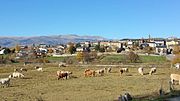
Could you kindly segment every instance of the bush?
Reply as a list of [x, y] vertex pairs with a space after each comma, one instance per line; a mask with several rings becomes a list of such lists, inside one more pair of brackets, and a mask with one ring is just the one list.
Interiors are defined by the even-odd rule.
[[65, 63], [69, 64], [73, 64], [74, 61], [73, 60], [71, 57], [69, 57], [65, 59]]
[[138, 55], [131, 51], [131, 53], [130, 51], [128, 55], [126, 55], [126, 59], [130, 61], [131, 63], [135, 63], [139, 61], [140, 59]]
[[118, 48], [117, 51], [117, 53], [122, 53], [120, 52], [125, 51], [125, 49], [123, 48]]
[[89, 62], [91, 58], [90, 59], [90, 54], [87, 52], [78, 52], [76, 58], [79, 62], [84, 62], [82, 63], [86, 62]]
[[39, 63], [49, 63], [51, 62], [47, 59], [43, 58], [40, 58], [36, 61]]
[[174, 46], [173, 50], [173, 54], [180, 54], [180, 46], [176, 46], [178, 45]]

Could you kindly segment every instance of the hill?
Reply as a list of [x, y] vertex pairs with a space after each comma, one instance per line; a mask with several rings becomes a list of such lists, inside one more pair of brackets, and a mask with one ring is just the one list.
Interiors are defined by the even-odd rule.
[[5, 47], [9, 47], [17, 45], [15, 44], [25, 45], [40, 44], [56, 45], [57, 44], [65, 44], [69, 42], [76, 42], [91, 41], [96, 41], [105, 40], [105, 38], [98, 36], [82, 36], [71, 34], [67, 35], [59, 35], [47, 36], [43, 36], [27, 37], [0, 37], [0, 46]]

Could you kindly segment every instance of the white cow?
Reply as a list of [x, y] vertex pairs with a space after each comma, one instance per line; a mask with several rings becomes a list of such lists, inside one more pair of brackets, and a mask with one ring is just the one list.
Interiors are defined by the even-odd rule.
[[151, 75], [156, 72], [156, 67], [155, 67], [151, 68], [151, 69], [149, 73], [149, 75]]
[[97, 73], [97, 74], [102, 76], [104, 73], [104, 69], [98, 69], [100, 70], [96, 70], [95, 73]]
[[59, 67], [66, 67], [66, 63], [61, 62], [60, 64], [59, 62]]
[[24, 76], [22, 73], [18, 72], [13, 72], [13, 74], [9, 75], [9, 78], [23, 78]]
[[178, 74], [171, 74], [170, 77], [172, 85], [174, 82], [175, 81], [179, 81], [179, 86], [180, 84], [180, 75]]
[[42, 73], [43, 69], [44, 68], [37, 66], [35, 66], [35, 68], [37, 71], [41, 71]]
[[[10, 78], [1, 78], [0, 80], [0, 84], [3, 85], [6, 85], [7, 88], [10, 84]], [[4, 87], [5, 86], [3, 86], [3, 87]]]
[[139, 67], [141, 68], [138, 68], [138, 72], [142, 75], [144, 75], [143, 71], [143, 67]]

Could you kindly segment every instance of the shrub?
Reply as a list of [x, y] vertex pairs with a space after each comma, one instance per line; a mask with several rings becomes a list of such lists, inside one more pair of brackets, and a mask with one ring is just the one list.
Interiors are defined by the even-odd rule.
[[37, 59], [37, 62], [40, 63], [49, 63], [51, 62], [47, 59], [43, 58], [41, 58]]
[[173, 50], [173, 54], [180, 54], [180, 46], [176, 46], [178, 45], [174, 46]]
[[74, 61], [73, 61], [72, 57], [69, 57], [65, 59], [65, 63], [69, 64], [73, 64]]
[[131, 51], [131, 52], [128, 53], [128, 55], [126, 55], [126, 59], [130, 61], [132, 63], [138, 62], [140, 59], [138, 55]]
[[76, 58], [79, 62], [89, 62], [90, 60], [90, 54], [87, 52], [78, 52]]

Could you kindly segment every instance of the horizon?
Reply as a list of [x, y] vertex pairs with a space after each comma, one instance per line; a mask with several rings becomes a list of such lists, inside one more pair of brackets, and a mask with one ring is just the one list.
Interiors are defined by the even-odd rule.
[[0, 6], [0, 22], [1, 20], [0, 29], [0, 36], [9, 37], [9, 36], [16, 37], [20, 36], [20, 37], [43, 36], [59, 35], [59, 33], [62, 35], [67, 35], [66, 33], [74, 34], [82, 36], [88, 36], [86, 35], [97, 36], [102, 36], [105, 38], [112, 39], [135, 38], [145, 38], [151, 35], [151, 37], [160, 37], [164, 38], [173, 37], [180, 37], [180, 31], [178, 27], [180, 24], [180, 5], [180, 1], [176, 0], [172, 1], [164, 0], [154, 0], [148, 1], [138, 0], [134, 1], [126, 0], [128, 1], [119, 0], [115, 0], [111, 1], [107, 0], [94, 0], [88, 1], [80, 0], [72, 1], [66, 0], [68, 1], [56, 0], [52, 1], [48, 0], [47, 1], [39, 0], [38, 1], [34, 0], [28, 1], [19, 0], [17, 1], [1, 1]]
[[[94, 35], [85, 35], [71, 34], [54, 34], [52, 35], [41, 35], [27, 36], [0, 36], [0, 38], [21, 38], [19, 37], [26, 38], [40, 37], [46, 36], [44, 37], [48, 36], [47, 37], [51, 36], [49, 37], [54, 36], [71, 36], [69, 35], [73, 36], [77, 36], [76, 35], [80, 37], [83, 36], [81, 37], [85, 36], [89, 36], [98, 37], [105, 38], [107, 40], [115, 40], [128, 39], [143, 39], [141, 38], [147, 39], [150, 37], [148, 36], [142, 37], [144, 36], [135, 38], [128, 37], [116, 39], [107, 38], [102, 36]], [[152, 38], [161, 38], [165, 39], [170, 38], [178, 38], [179, 40], [180, 37], [173, 36], [165, 37], [153, 37], [149, 36]]]

